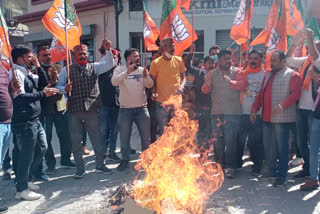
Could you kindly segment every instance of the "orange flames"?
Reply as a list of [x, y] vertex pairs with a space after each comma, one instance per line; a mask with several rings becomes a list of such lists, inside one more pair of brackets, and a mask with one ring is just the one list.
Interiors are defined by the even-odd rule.
[[171, 120], [163, 135], [145, 151], [140, 156], [140, 160], [136, 166], [136, 170], [143, 170], [145, 174], [142, 182], [136, 181], [133, 190], [133, 197], [141, 206], [146, 207], [161, 213], [161, 201], [172, 198], [174, 205], [177, 210], [183, 210], [188, 211], [194, 214], [203, 214], [203, 204], [213, 192], [217, 191], [221, 186], [224, 179], [223, 172], [219, 164], [207, 162], [209, 150], [199, 149], [195, 143], [195, 138], [198, 127], [198, 122], [193, 120], [189, 120], [188, 113], [181, 108], [181, 96], [174, 96], [164, 104], [175, 109], [175, 115]]

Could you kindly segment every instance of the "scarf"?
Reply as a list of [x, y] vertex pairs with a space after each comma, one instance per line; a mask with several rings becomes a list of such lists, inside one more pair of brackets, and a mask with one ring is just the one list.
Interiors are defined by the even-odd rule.
[[261, 71], [263, 67], [262, 63], [258, 68], [254, 69], [250, 68], [250, 66], [249, 66], [244, 70], [244, 74], [246, 77], [251, 73], [257, 73]]
[[81, 66], [83, 66], [87, 64], [88, 62], [88, 60], [83, 61], [79, 60], [76, 60], [77, 63]]
[[[314, 65], [314, 60], [312, 56], [308, 56], [307, 60], [304, 62], [302, 69], [301, 68], [300, 74], [303, 81], [302, 88], [302, 89], [307, 91], [309, 90], [310, 84], [312, 79], [311, 76], [310, 76], [312, 72], [314, 72], [314, 67], [315, 65]], [[308, 71], [306, 71], [308, 67], [309, 66], [311, 65], [310, 71], [309, 72]], [[305, 72], [308, 72], [308, 74], [305, 76]], [[303, 80], [304, 77], [305, 76], [305, 79]]]

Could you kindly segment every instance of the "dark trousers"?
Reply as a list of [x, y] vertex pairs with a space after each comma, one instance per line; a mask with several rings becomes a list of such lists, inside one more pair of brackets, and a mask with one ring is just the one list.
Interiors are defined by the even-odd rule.
[[211, 130], [212, 132], [211, 125], [211, 118], [210, 120], [211, 114], [209, 109], [201, 109], [199, 108], [196, 112], [196, 114], [195, 119], [198, 120], [199, 126], [197, 135], [197, 139], [199, 146], [201, 146], [209, 141], [211, 136]]
[[27, 182], [31, 181], [33, 173], [38, 171], [39, 165], [42, 161], [44, 156], [47, 149], [46, 135], [41, 123], [37, 118], [36, 120], [23, 123], [16, 124], [12, 124], [13, 132], [16, 137], [16, 144], [19, 151], [18, 159], [18, 163], [16, 171], [16, 179], [17, 183], [16, 186], [17, 192], [21, 192], [28, 189]]
[[214, 143], [214, 152], [216, 161], [221, 164], [225, 164], [225, 167], [234, 169], [238, 168], [237, 147], [238, 149], [238, 138], [240, 122], [240, 115], [211, 115], [211, 118], [213, 133], [216, 140]]
[[148, 110], [150, 115], [151, 129], [151, 143], [153, 143], [157, 140], [157, 136], [156, 135], [158, 131], [158, 123], [157, 119], [156, 108], [157, 102], [152, 100], [151, 100], [148, 105]]
[[46, 137], [48, 145], [48, 149], [45, 155], [45, 158], [48, 169], [54, 169], [56, 165], [56, 161], [53, 150], [52, 143], [52, 136], [53, 124], [55, 127], [56, 131], [59, 141], [60, 145], [61, 159], [60, 161], [62, 165], [63, 164], [70, 162], [71, 152], [71, 145], [70, 134], [68, 124], [68, 116], [66, 111], [61, 111], [63, 112], [47, 113], [45, 116], [45, 127]]
[[243, 166], [242, 165], [242, 159], [246, 142], [251, 155], [252, 160], [254, 164], [254, 168], [258, 170], [261, 170], [264, 153], [263, 147], [262, 136], [262, 121], [261, 116], [257, 116], [256, 120], [255, 121], [253, 125], [250, 120], [250, 115], [243, 114], [240, 118], [239, 146], [238, 151], [239, 157], [238, 155], [239, 167]]
[[9, 170], [10, 168], [11, 170], [11, 159], [9, 149], [8, 149], [5, 155], [4, 159], [2, 163], [2, 169], [5, 171]]
[[83, 129], [82, 131], [83, 123], [88, 133], [89, 137], [93, 147], [96, 158], [96, 167], [102, 167], [104, 164], [104, 156], [102, 144], [101, 140], [101, 136], [98, 117], [98, 112], [82, 112], [70, 113], [69, 116], [70, 120], [69, 121], [69, 127], [71, 134], [72, 149], [77, 169], [85, 170], [85, 166], [83, 158], [82, 144], [83, 136]]
[[296, 125], [297, 129], [298, 141], [297, 140], [298, 149], [304, 161], [303, 169], [305, 172], [309, 172], [309, 166], [310, 162], [309, 153], [310, 142], [312, 126], [313, 116], [312, 110], [297, 109], [297, 120]]

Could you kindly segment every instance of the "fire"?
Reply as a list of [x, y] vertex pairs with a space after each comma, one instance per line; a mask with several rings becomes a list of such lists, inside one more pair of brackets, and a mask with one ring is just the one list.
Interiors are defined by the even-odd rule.
[[170, 98], [164, 105], [172, 107], [175, 111], [175, 115], [171, 120], [163, 135], [145, 151], [140, 156], [140, 160], [135, 167], [136, 170], [143, 171], [144, 177], [141, 182], [136, 181], [133, 190], [133, 197], [141, 206], [146, 207], [155, 211], [159, 214], [161, 213], [161, 202], [166, 199], [172, 198], [174, 205], [177, 210], [185, 210], [195, 214], [203, 214], [203, 202], [213, 193], [219, 189], [222, 185], [224, 178], [222, 169], [219, 164], [207, 162], [209, 150], [199, 149], [195, 143], [195, 138], [198, 127], [198, 122], [189, 119], [188, 113], [181, 108], [181, 97], [176, 96]]

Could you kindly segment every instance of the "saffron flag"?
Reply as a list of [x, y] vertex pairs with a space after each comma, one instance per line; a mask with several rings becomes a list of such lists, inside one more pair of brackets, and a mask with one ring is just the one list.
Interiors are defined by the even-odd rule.
[[271, 69], [270, 62], [271, 54], [272, 56], [273, 51], [278, 50], [286, 52], [287, 50], [287, 26], [286, 28], [287, 20], [287, 16], [286, 11], [289, 5], [288, 5], [286, 0], [280, 0], [279, 3], [280, 3], [278, 8], [277, 22], [275, 26], [272, 29], [265, 45], [266, 46], [265, 57], [265, 69], [268, 73]]
[[230, 32], [230, 38], [234, 40], [238, 45], [240, 45], [247, 42], [247, 40], [251, 38], [251, 24], [252, 16], [253, 12], [254, 0], [241, 0], [239, 8], [235, 16], [234, 20], [233, 25]]
[[264, 28], [260, 33], [250, 44], [250, 46], [254, 46], [260, 44], [266, 43], [267, 40], [273, 28], [277, 22], [278, 9], [280, 1], [279, 0], [275, 0], [273, 3], [271, 8]]
[[57, 40], [57, 38], [53, 37], [53, 38], [50, 49], [52, 57], [52, 61], [54, 65], [55, 64], [60, 61], [63, 61], [67, 59], [67, 51], [65, 47], [61, 42], [62, 41]]
[[286, 6], [287, 22], [287, 31], [288, 35], [295, 36], [304, 26], [303, 20], [302, 19], [301, 14], [297, 8], [294, 2], [294, 0], [286, 0], [287, 8]]
[[[75, 8], [71, 1], [72, 0], [55, 0], [53, 5], [47, 12], [42, 19], [42, 21], [46, 28], [66, 47], [70, 49], [73, 49], [75, 46], [80, 44], [80, 39], [82, 32], [80, 22], [77, 16]], [[66, 38], [65, 28], [67, 29], [68, 39], [68, 47], [67, 47]], [[65, 21], [65, 16], [67, 18]]]
[[[10, 68], [10, 63], [9, 59], [11, 54], [12, 47], [11, 49], [10, 42], [5, 38], [9, 38], [8, 32], [8, 28], [6, 24], [6, 22], [3, 16], [1, 11], [2, 11], [0, 7], [0, 17], [2, 21], [2, 22], [0, 22], [0, 47], [2, 51], [1, 60], [2, 60], [2, 64], [8, 71]], [[1, 23], [3, 23], [3, 25], [1, 25]]]
[[182, 7], [187, 11], [191, 10], [190, 9], [190, 6], [191, 0], [177, 0], [178, 5], [181, 7]]
[[144, 39], [145, 45], [148, 51], [153, 51], [158, 50], [158, 46], [156, 45], [156, 41], [158, 38], [160, 34], [159, 30], [153, 20], [146, 11], [145, 12], [144, 17], [145, 15], [144, 33]]
[[175, 55], [182, 55], [183, 51], [190, 47], [193, 42], [198, 39], [196, 34], [192, 27], [183, 14], [180, 8], [177, 4], [176, 0], [164, 0], [163, 3], [161, 23], [160, 30], [160, 38], [161, 40], [167, 37], [173, 37], [175, 42]]

